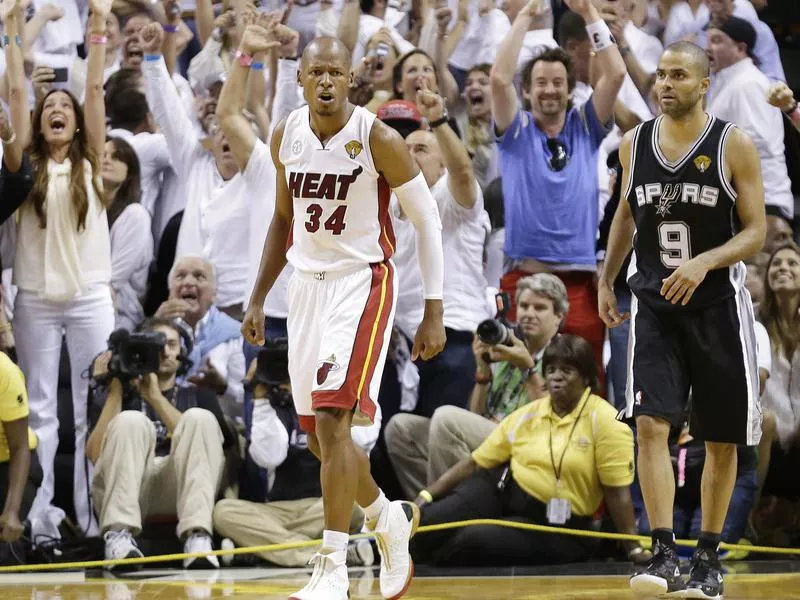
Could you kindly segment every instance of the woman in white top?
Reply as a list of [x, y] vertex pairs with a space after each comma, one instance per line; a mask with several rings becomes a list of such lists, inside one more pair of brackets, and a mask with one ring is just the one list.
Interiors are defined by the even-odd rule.
[[146, 292], [149, 267], [153, 259], [154, 245], [151, 229], [151, 216], [140, 202], [141, 191], [139, 160], [133, 148], [121, 138], [111, 138], [106, 142], [102, 165], [102, 174], [111, 244], [111, 285], [115, 311], [115, 328], [133, 329], [144, 320], [144, 314], [141, 299]]
[[764, 435], [759, 448], [769, 466], [764, 487], [764, 495], [773, 495], [800, 498], [800, 483], [795, 475], [797, 462], [800, 457], [800, 248], [791, 242], [780, 246], [772, 254], [766, 268], [764, 296], [759, 308], [761, 320], [769, 333], [772, 350], [772, 370], [766, 383], [762, 399], [764, 411]]
[[[11, 119], [18, 137], [8, 147], [28, 148], [32, 188], [18, 212], [17, 238], [13, 277], [19, 291], [15, 302], [14, 323], [19, 363], [26, 376], [30, 407], [30, 423], [39, 438], [38, 453], [44, 477], [30, 514], [34, 534], [46, 532], [59, 536], [55, 527], [63, 517], [63, 511], [51, 506], [54, 488], [54, 460], [58, 444], [57, 387], [62, 338], [65, 334], [70, 358], [75, 437], [74, 502], [80, 529], [95, 534], [97, 529], [89, 505], [88, 468], [84, 461], [88, 380], [84, 375], [92, 359], [106, 348], [114, 323], [110, 286], [111, 266], [109, 232], [98, 165], [105, 145], [105, 116], [103, 86], [107, 20], [112, 0], [90, 0], [90, 7], [85, 105], [82, 109], [75, 97], [63, 90], [51, 90], [30, 116], [20, 36], [24, 20], [19, 0], [2, 0], [0, 12], [8, 39], [6, 53]], [[23, 161], [5, 162], [9, 172], [18, 172]]]

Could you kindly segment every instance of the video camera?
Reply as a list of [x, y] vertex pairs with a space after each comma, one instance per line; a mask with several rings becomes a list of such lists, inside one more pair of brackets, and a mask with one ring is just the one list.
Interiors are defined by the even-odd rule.
[[272, 340], [268, 340], [258, 354], [255, 374], [249, 384], [251, 388], [258, 384], [265, 385], [268, 390], [268, 397], [273, 404], [287, 405], [292, 403], [291, 393], [280, 386], [290, 381], [288, 366], [288, 341], [285, 337]]
[[147, 374], [158, 372], [160, 364], [162, 351], [166, 343], [166, 336], [160, 332], [148, 331], [132, 333], [124, 329], [118, 329], [109, 336], [109, 349], [112, 354], [108, 367], [107, 379], [116, 378], [123, 382], [128, 381]]
[[522, 339], [522, 334], [518, 327], [512, 327], [507, 318], [507, 314], [510, 308], [509, 296], [505, 292], [496, 294], [495, 298], [497, 309], [496, 318], [484, 320], [478, 325], [476, 333], [481, 341], [486, 344], [491, 346], [498, 345], [513, 346], [512, 337], [515, 334], [517, 338]]

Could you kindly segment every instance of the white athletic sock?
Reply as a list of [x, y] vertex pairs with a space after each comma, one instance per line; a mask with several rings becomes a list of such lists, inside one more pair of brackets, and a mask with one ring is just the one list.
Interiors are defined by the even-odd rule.
[[382, 490], [379, 490], [379, 494], [377, 498], [373, 503], [366, 507], [361, 507], [365, 514], [366, 522], [368, 523], [377, 520], [380, 516], [384, 508], [388, 506], [389, 502]]
[[350, 534], [331, 530], [323, 530], [323, 548], [335, 552], [346, 551], [348, 546], [349, 539], [349, 535]]

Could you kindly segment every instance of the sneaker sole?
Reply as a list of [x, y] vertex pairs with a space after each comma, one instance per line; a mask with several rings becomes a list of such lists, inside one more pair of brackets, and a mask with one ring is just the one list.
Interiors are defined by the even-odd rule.
[[[409, 502], [405, 502], [403, 506], [405, 507], [409, 507], [411, 511], [411, 519], [412, 527], [409, 539], [413, 538], [417, 531], [419, 526], [421, 515], [419, 507], [415, 503]], [[385, 597], [385, 600], [397, 600], [406, 594], [414, 577], [415, 571], [414, 563], [409, 554], [409, 574], [405, 584], [401, 591], [399, 593], [389, 597]]]
[[706, 595], [702, 590], [696, 589], [687, 589], [683, 591], [682, 598], [690, 599], [705, 600], [723, 600], [723, 594], [720, 594], [713, 596]]
[[636, 596], [654, 598], [682, 598], [685, 590], [680, 590], [669, 592], [667, 582], [663, 578], [645, 574], [641, 574], [635, 576], [630, 579], [630, 588]]
[[[142, 569], [142, 564], [123, 564], [107, 565], [103, 568], [109, 572], [120, 573], [125, 573], [134, 572]], [[131, 552], [121, 560], [135, 559], [144, 557], [141, 553]]]

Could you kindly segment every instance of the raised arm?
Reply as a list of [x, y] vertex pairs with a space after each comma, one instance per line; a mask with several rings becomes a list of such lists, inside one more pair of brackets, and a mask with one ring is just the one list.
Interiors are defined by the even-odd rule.
[[369, 142], [376, 168], [383, 176], [396, 195], [403, 211], [415, 227], [417, 255], [421, 274], [425, 304], [423, 320], [418, 329], [412, 350], [412, 361], [419, 357], [427, 360], [440, 353], [446, 343], [443, 321], [443, 256], [440, 219], [436, 203], [421, 172], [409, 152], [401, 135], [377, 119], [372, 126]]
[[518, 58], [527, 32], [535, 16], [544, 10], [544, 0], [530, 0], [526, 6], [519, 12], [507, 36], [498, 49], [496, 61], [491, 70], [490, 78], [491, 82], [492, 106], [495, 130], [498, 135], [502, 135], [506, 131], [513, 121], [519, 108], [517, 94], [514, 82]]
[[450, 126], [441, 119], [446, 118], [445, 103], [441, 96], [427, 89], [422, 89], [417, 92], [416, 104], [424, 117], [431, 123], [440, 123], [432, 129], [441, 150], [445, 166], [449, 173], [448, 181], [449, 189], [458, 204], [467, 209], [472, 209], [477, 200], [476, 185], [472, 161], [463, 144]]
[[112, 0], [90, 0], [90, 14], [88, 23], [89, 43], [85, 92], [84, 110], [88, 141], [99, 158], [104, 153], [106, 125], [104, 88], [104, 72], [105, 62], [107, 18], [111, 8]]
[[31, 51], [34, 43], [41, 33], [43, 29], [49, 22], [58, 20], [64, 16], [64, 10], [55, 4], [47, 3], [36, 11], [30, 20], [24, 25], [25, 41], [25, 51]]
[[436, 10], [435, 16], [437, 21], [437, 33], [433, 58], [439, 74], [439, 91], [446, 100], [448, 106], [454, 107], [459, 102], [459, 92], [457, 83], [449, 69], [449, 58], [450, 56], [449, 47], [447, 43], [448, 35], [447, 29], [453, 12], [448, 7], [443, 7]]
[[752, 257], [760, 251], [764, 243], [766, 232], [766, 219], [760, 157], [753, 141], [747, 134], [735, 127], [729, 132], [725, 148], [725, 165], [720, 166], [729, 172], [729, 178], [736, 192], [736, 209], [741, 225], [741, 230], [723, 245], [700, 254], [682, 264], [664, 281], [661, 292], [665, 299], [675, 304], [679, 302], [686, 305], [697, 288], [710, 270], [723, 268]]
[[361, 12], [359, 0], [345, 0], [339, 23], [337, 36], [345, 45], [352, 54], [358, 41], [359, 23]]
[[279, 154], [285, 127], [285, 119], [276, 126], [271, 139], [271, 151], [276, 170], [276, 200], [275, 211], [267, 233], [256, 281], [242, 325], [242, 333], [250, 344], [264, 345], [264, 327], [265, 319], [263, 308], [265, 299], [287, 262], [286, 255], [286, 246], [293, 219], [293, 202], [286, 180], [285, 168], [280, 159]]
[[632, 213], [626, 197], [631, 175], [630, 168], [632, 140], [634, 132], [628, 132], [624, 136], [619, 149], [619, 158], [622, 169], [621, 196], [612, 223], [608, 239], [603, 268], [598, 281], [598, 292], [599, 314], [601, 318], [608, 327], [614, 327], [623, 323], [630, 315], [618, 312], [616, 297], [613, 290], [614, 282], [632, 246], [632, 239], [635, 226]]
[[10, 119], [13, 131], [17, 134], [9, 139], [10, 143], [4, 143], [4, 155], [3, 159], [9, 171], [17, 172], [21, 165], [23, 148], [27, 147], [31, 133], [30, 110], [28, 92], [23, 61], [21, 28], [24, 21], [19, 0], [3, 0], [0, 4], [0, 13], [4, 26], [4, 32], [9, 41], [5, 49], [6, 65], [6, 77], [8, 84]]
[[591, 0], [564, 0], [568, 7], [583, 18], [595, 53], [594, 59], [599, 78], [594, 88], [591, 100], [600, 123], [607, 124], [613, 115], [615, 101], [624, 81], [626, 73], [626, 66], [607, 24], [603, 21], [597, 9]]

